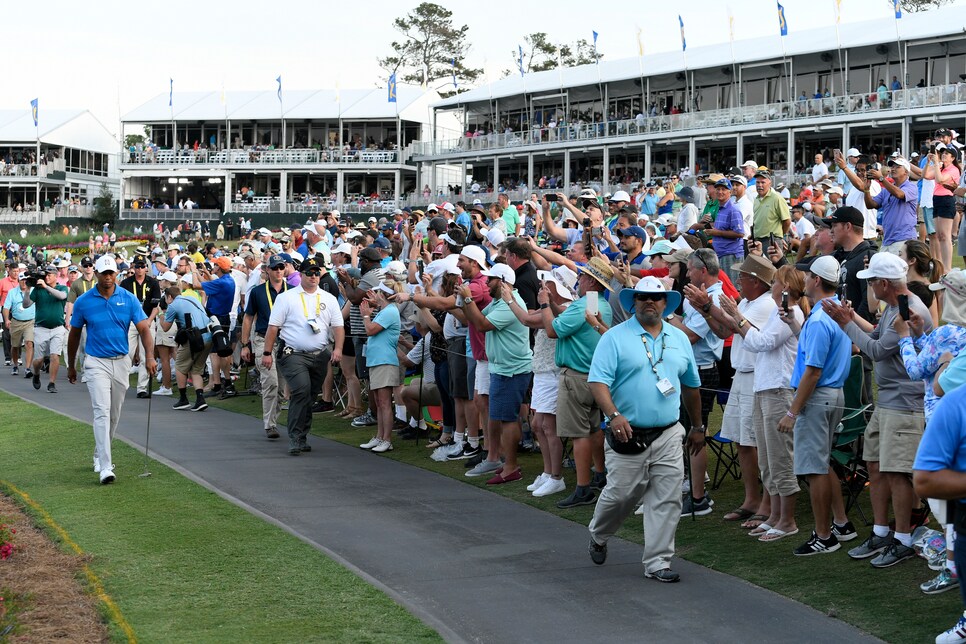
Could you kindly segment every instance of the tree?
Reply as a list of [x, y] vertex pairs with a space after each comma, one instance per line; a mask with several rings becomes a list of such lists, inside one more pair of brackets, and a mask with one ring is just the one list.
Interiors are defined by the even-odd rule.
[[113, 194], [107, 184], [102, 184], [99, 195], [94, 200], [94, 208], [92, 214], [92, 219], [95, 223], [100, 224], [108, 223], [113, 224], [117, 218], [118, 214], [117, 205]]
[[[947, 4], [952, 0], [900, 0], [899, 3], [902, 10], [911, 13], [929, 10], [929, 9], [938, 8], [945, 4]], [[890, 5], [892, 5], [892, 0], [889, 0]]]
[[397, 81], [429, 87], [441, 80], [450, 80], [449, 88], [440, 88], [440, 95], [448, 96], [462, 90], [453, 87], [451, 83], [454, 71], [459, 86], [472, 83], [482, 74], [482, 69], [476, 69], [465, 66], [464, 60], [469, 50], [468, 25], [453, 27], [452, 12], [437, 4], [423, 2], [407, 15], [394, 19], [393, 26], [405, 38], [400, 42], [395, 40], [391, 44], [394, 54], [378, 60], [380, 67], [390, 74], [397, 74]]
[[[564, 44], [557, 45], [551, 42], [546, 32], [535, 32], [524, 37], [523, 54], [523, 67], [524, 73], [544, 71], [554, 69], [559, 65], [566, 67], [571, 67], [588, 64], [593, 64], [603, 57], [599, 52], [595, 53], [593, 45], [585, 39], [581, 39], [572, 45]], [[504, 70], [503, 77], [519, 72], [519, 64], [520, 52], [519, 48], [511, 53], [514, 68]]]
[[144, 135], [136, 134], [130, 134], [125, 136], [125, 148], [129, 148], [140, 143], [142, 144], [151, 139], [151, 126], [144, 126]]

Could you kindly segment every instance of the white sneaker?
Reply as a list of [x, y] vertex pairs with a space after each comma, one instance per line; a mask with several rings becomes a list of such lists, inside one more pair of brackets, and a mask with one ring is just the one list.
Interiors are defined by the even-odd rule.
[[634, 515], [638, 516], [642, 516], [644, 513], [644, 508], [643, 503], [638, 506], [634, 512]]
[[541, 497], [559, 493], [567, 490], [567, 486], [563, 478], [556, 479], [549, 477], [537, 490], [533, 491], [533, 497]]
[[377, 445], [370, 450], [374, 453], [382, 453], [393, 450], [393, 446], [390, 441], [385, 440], [381, 440], [378, 445]]
[[936, 644], [952, 644], [966, 642], [966, 611], [955, 625], [946, 631], [937, 636], [935, 640]]
[[95, 456], [93, 459], [93, 471], [96, 473], [100, 473], [101, 470], [99, 458]]
[[173, 393], [171, 389], [162, 386], [157, 389], [154, 393], [158, 395], [166, 396], [170, 396]]
[[104, 485], [112, 483], [116, 480], [116, 478], [112, 468], [108, 469], [105, 469], [100, 472], [99, 479], [101, 484]]
[[546, 480], [551, 476], [546, 473], [542, 472], [526, 489], [531, 492], [533, 492], [541, 487]]
[[374, 436], [374, 437], [367, 442], [359, 445], [360, 448], [363, 449], [372, 450], [381, 443], [381, 440]]

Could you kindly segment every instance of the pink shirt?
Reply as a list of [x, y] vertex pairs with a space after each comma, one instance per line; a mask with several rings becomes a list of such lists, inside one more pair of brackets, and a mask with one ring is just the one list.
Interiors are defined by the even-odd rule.
[[[953, 183], [958, 186], [961, 174], [959, 168], [952, 164], [941, 169], [941, 175], [947, 182], [951, 179]], [[953, 192], [944, 186], [938, 181], [935, 182], [934, 196], [953, 196]]]
[[[472, 298], [477, 307], [481, 312], [492, 301], [487, 284], [487, 278], [479, 273], [476, 277], [469, 281], [469, 286]], [[473, 358], [478, 361], [487, 361], [485, 349], [485, 333], [478, 330], [474, 325], [469, 324], [469, 337]]]

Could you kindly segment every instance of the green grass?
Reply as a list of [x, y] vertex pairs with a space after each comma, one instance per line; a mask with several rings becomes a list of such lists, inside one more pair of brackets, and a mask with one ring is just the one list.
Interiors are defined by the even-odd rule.
[[[90, 427], [5, 394], [0, 394], [5, 423], [0, 436], [0, 453], [7, 454], [0, 477], [26, 492], [54, 518], [92, 559], [91, 566], [142, 642], [311, 641], [399, 642], [440, 641], [437, 634], [382, 593], [307, 544], [235, 506], [156, 462], [151, 462], [151, 478], [126, 477], [117, 485], [99, 487], [89, 465], [93, 439]], [[114, 441], [115, 462], [140, 465], [142, 456], [124, 443]], [[114, 641], [125, 639], [117, 624], [109, 624]]]
[[[846, 543], [841, 551], [825, 556], [798, 558], [790, 552], [806, 539], [813, 523], [806, 490], [799, 494], [797, 518], [801, 534], [767, 545], [747, 536], [737, 523], [723, 522], [722, 516], [743, 501], [742, 483], [730, 479], [712, 495], [717, 505], [710, 516], [681, 519], [677, 533], [677, 554], [684, 559], [744, 579], [843, 620], [891, 643], [928, 641], [954, 624], [963, 610], [957, 590], [931, 597], [921, 594], [918, 585], [936, 575], [918, 558], [888, 569], [874, 570], [867, 561], [850, 560], [844, 551], [859, 544], [860, 539]], [[524, 487], [543, 469], [540, 455], [519, 455], [526, 483], [486, 487], [484, 478], [465, 478], [463, 461], [443, 463], [432, 461], [424, 444], [397, 440], [392, 451], [381, 456], [430, 470], [585, 525], [591, 521], [593, 506], [560, 511], [555, 505], [560, 495], [535, 499]], [[357, 429], [330, 414], [316, 414], [312, 433], [349, 445], [357, 445], [371, 437], [371, 428]], [[222, 401], [211, 398], [209, 403], [260, 418], [260, 397], [242, 397]], [[635, 543], [643, 542], [641, 517], [631, 516], [617, 535]], [[850, 515], [863, 540], [872, 528], [864, 526], [856, 510]], [[721, 409], [716, 408], [708, 425], [712, 428], [720, 427]], [[862, 504], [867, 517], [871, 518], [868, 494], [863, 491]], [[575, 484], [573, 470], [563, 471], [570, 490]], [[713, 471], [715, 459], [712, 455], [708, 472]], [[584, 552], [575, 552], [574, 557], [585, 557]]]

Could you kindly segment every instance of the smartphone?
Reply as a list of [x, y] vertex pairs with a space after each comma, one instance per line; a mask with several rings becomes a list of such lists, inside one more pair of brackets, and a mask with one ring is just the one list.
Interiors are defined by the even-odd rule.
[[553, 193], [548, 193], [544, 195], [546, 200], [549, 202], [557, 202], [558, 198], [557, 194]]
[[593, 236], [598, 237], [602, 235], [603, 235], [603, 227], [592, 227], [591, 232]]
[[836, 148], [837, 149], [833, 149], [833, 159], [840, 155], [841, 155], [841, 150]]
[[907, 322], [910, 320], [910, 316], [909, 303], [908, 295], [901, 294], [897, 296], [898, 302], [899, 314], [902, 319]]
[[597, 291], [591, 291], [586, 294], [587, 302], [586, 309], [592, 316], [596, 316], [599, 310], [599, 302], [598, 298], [599, 294]]
[[776, 246], [776, 238], [774, 234], [770, 232], [769, 237], [769, 247]]
[[751, 225], [750, 228], [750, 238], [749, 238], [752, 242], [756, 240], [754, 228], [754, 225]]
[[781, 307], [787, 315], [789, 313], [788, 292], [783, 290], [782, 294]]

